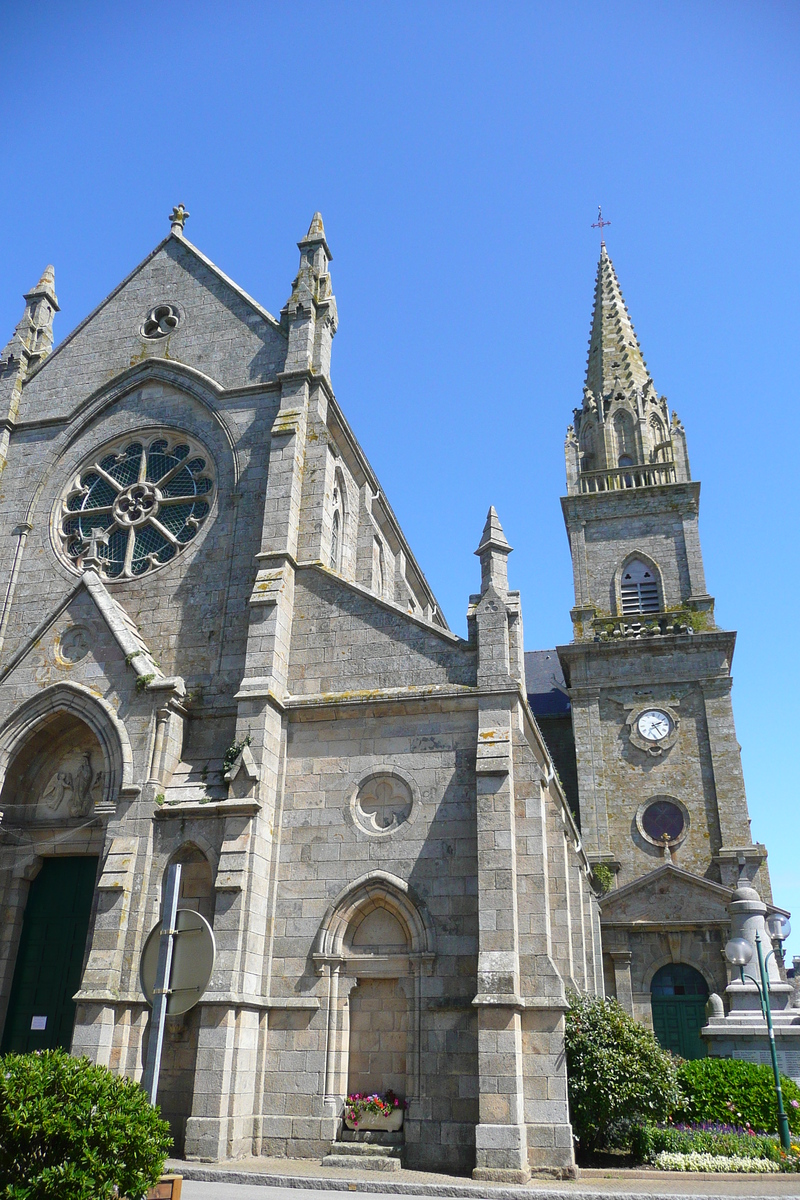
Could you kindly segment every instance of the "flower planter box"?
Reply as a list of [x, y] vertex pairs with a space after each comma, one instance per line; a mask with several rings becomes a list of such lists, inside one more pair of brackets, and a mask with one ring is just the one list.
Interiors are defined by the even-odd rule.
[[146, 1193], [146, 1200], [180, 1200], [182, 1187], [182, 1176], [170, 1174], [162, 1176], [157, 1185]]
[[370, 1131], [383, 1131], [392, 1132], [399, 1131], [403, 1124], [404, 1111], [401, 1105], [387, 1115], [373, 1112], [363, 1112], [358, 1115], [357, 1121], [353, 1121], [345, 1112], [345, 1125], [349, 1130]]

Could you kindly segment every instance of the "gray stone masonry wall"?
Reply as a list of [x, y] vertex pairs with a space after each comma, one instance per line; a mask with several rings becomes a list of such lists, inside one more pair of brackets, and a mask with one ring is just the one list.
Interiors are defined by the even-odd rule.
[[[49, 357], [14, 367], [7, 456], [0, 491], [0, 811], [0, 1022], [8, 1003], [30, 881], [50, 854], [97, 855], [100, 866], [71, 1048], [139, 1079], [151, 1031], [137, 970], [145, 938], [158, 919], [166, 871], [174, 861], [188, 862], [186, 897], [212, 920], [218, 953], [210, 985], [191, 1015], [168, 1023], [162, 1097], [181, 1153], [204, 1160], [264, 1153], [322, 1157], [339, 1133], [347, 1090], [377, 1076], [407, 1095], [406, 1155], [410, 1167], [467, 1172], [498, 1182], [574, 1173], [563, 1048], [565, 987], [597, 988], [601, 975], [598, 905], [586, 852], [525, 697], [521, 598], [507, 586], [508, 544], [493, 509], [480, 544], [481, 591], [470, 599], [467, 641], [452, 634], [331, 388], [328, 363], [338, 320], [329, 274], [330, 253], [319, 213], [300, 245], [300, 268], [278, 322], [182, 238], [183, 215], [175, 210], [172, 235]], [[57, 535], [60, 499], [110, 441], [163, 431], [195, 439], [215, 476], [215, 499], [196, 535], [168, 564], [119, 582], [105, 574], [103, 550], [87, 546], [79, 562], [66, 562]], [[92, 757], [92, 794], [66, 775], [61, 747], [72, 731]], [[160, 340], [143, 337], [142, 325], [158, 304], [169, 304], [178, 324]], [[335, 502], [339, 505], [339, 548], [333, 538]]]
[[615, 617], [621, 615], [619, 580], [621, 570], [628, 558], [636, 555], [647, 559], [657, 570], [661, 611], [673, 611], [685, 607], [697, 613], [697, 628], [714, 627], [706, 614], [714, 605], [707, 593], [697, 527], [699, 483], [685, 483], [562, 498], [562, 506], [572, 552], [575, 590], [575, 636], [577, 640], [593, 638], [595, 630], [590, 621], [595, 617]]

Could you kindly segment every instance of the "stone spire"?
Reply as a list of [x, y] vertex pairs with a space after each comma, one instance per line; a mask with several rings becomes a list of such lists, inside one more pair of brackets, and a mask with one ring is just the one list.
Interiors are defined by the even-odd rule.
[[49, 353], [53, 345], [53, 318], [59, 307], [55, 292], [54, 267], [48, 264], [37, 285], [24, 295], [26, 308], [13, 336], [0, 357], [6, 361], [11, 353], [18, 360], [24, 354], [28, 370], [35, 365]]
[[289, 342], [285, 370], [311, 369], [327, 376], [330, 371], [331, 344], [338, 325], [336, 302], [332, 292], [329, 266], [332, 256], [327, 242], [321, 213], [315, 212], [306, 236], [297, 244], [301, 254], [299, 271], [293, 282], [291, 295], [281, 312], [282, 323], [288, 332]]
[[0, 354], [0, 422], [4, 423], [0, 437], [0, 472], [5, 463], [11, 426], [16, 419], [23, 384], [30, 373], [51, 351], [53, 344], [53, 318], [59, 308], [55, 292], [53, 265], [48, 265], [37, 285], [23, 296], [27, 306], [11, 338]]
[[635, 390], [644, 392], [652, 387], [652, 382], [621, 292], [617, 276], [603, 241], [597, 273], [586, 379], [586, 387], [594, 396], [598, 403], [604, 398], [622, 393], [628, 395]]
[[497, 592], [508, 593], [508, 574], [507, 561], [512, 548], [507, 541], [495, 508], [490, 506], [480, 543], [475, 553], [480, 558], [482, 574], [481, 594], [482, 596], [491, 585]]

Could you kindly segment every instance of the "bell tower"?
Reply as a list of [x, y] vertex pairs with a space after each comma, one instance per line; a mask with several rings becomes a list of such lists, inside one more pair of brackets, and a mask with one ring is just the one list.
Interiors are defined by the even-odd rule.
[[716, 627], [713, 600], [706, 588], [698, 528], [700, 485], [691, 478], [684, 427], [653, 384], [606, 247], [603, 242], [597, 272], [585, 386], [566, 439], [567, 494], [562, 501], [574, 572], [573, 643], [558, 650], [570, 694], [577, 760], [582, 834], [590, 859], [610, 866], [621, 888], [666, 864], [730, 888], [749, 881], [770, 901], [765, 848], [752, 842], [730, 694], [735, 634]]

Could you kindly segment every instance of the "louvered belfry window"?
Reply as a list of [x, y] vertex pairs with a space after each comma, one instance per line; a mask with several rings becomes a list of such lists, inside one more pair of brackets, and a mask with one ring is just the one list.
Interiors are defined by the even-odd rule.
[[654, 570], [639, 560], [632, 560], [623, 571], [621, 584], [622, 614], [629, 614], [655, 612], [659, 612], [659, 601], [658, 586]]

